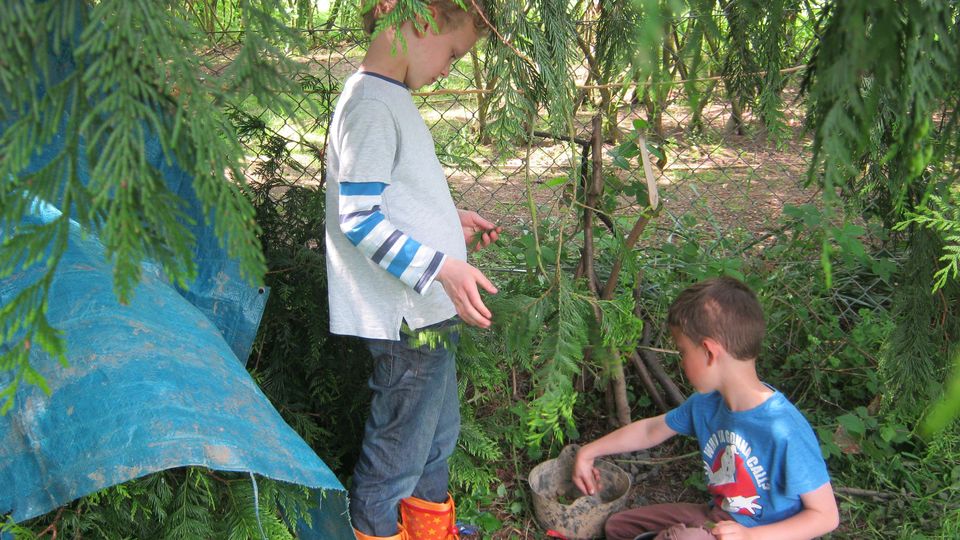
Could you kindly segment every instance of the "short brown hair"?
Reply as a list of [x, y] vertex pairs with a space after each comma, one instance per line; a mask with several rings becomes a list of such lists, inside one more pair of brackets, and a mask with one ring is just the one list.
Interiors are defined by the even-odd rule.
[[[468, 14], [478, 36], [486, 35], [488, 28], [485, 21], [486, 11], [484, 0], [463, 0], [467, 8], [466, 11], [452, 0], [426, 0], [426, 4], [437, 7], [437, 23], [442, 28], [453, 22], [457, 28], [463, 22], [462, 17]], [[397, 0], [376, 0], [371, 7], [362, 13], [363, 30], [368, 34], [373, 34], [378, 20], [396, 8]], [[367, 0], [362, 0], [362, 5], [367, 3]]]
[[698, 343], [707, 337], [716, 340], [735, 358], [742, 360], [755, 359], [759, 357], [762, 342], [765, 332], [765, 323], [762, 309], [755, 294], [747, 285], [732, 277], [719, 277], [700, 282], [689, 287], [680, 293], [669, 309], [667, 321], [669, 326], [678, 330], [692, 341]]

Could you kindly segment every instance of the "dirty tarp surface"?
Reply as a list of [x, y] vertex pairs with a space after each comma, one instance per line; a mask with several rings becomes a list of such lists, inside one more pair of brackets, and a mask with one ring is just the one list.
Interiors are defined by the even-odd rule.
[[[60, 262], [50, 294], [48, 316], [52, 324], [65, 333], [69, 366], [63, 367], [34, 346], [30, 362], [46, 379], [50, 395], [33, 385], [20, 385], [13, 408], [0, 419], [0, 513], [19, 521], [40, 515], [92, 492], [160, 470], [190, 465], [233, 471], [245, 471], [314, 488], [320, 506], [314, 513], [313, 528], [300, 530], [300, 538], [354, 538], [346, 514], [346, 494], [342, 485], [317, 455], [279, 416], [244, 368], [268, 293], [241, 280], [236, 262], [228, 259], [203, 217], [191, 185], [193, 179], [163, 155], [156, 137], [147, 136], [143, 148], [148, 161], [161, 171], [171, 190], [182, 196], [196, 225], [191, 229], [197, 239], [198, 278], [184, 290], [174, 288], [155, 265], [145, 264], [142, 281], [128, 306], [119, 305], [112, 290], [112, 271], [97, 237], [73, 224], [66, 254]], [[0, 280], [0, 302], [5, 304], [42, 274], [42, 264]], [[47, 222], [61, 211], [39, 201], [24, 225]], [[63, 142], [59, 139], [36, 153], [30, 169], [40, 168], [54, 156]], [[68, 51], [54, 62], [53, 82], [74, 68]], [[11, 373], [0, 372], [0, 386], [10, 383]], [[89, 175], [87, 163], [80, 163], [81, 178]]]

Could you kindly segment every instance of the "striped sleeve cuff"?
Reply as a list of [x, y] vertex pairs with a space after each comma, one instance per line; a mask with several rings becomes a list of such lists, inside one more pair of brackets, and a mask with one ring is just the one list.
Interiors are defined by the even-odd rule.
[[421, 276], [414, 289], [417, 293], [422, 294], [429, 288], [431, 284], [435, 281], [440, 269], [447, 258], [442, 252], [436, 251], [428, 267]]

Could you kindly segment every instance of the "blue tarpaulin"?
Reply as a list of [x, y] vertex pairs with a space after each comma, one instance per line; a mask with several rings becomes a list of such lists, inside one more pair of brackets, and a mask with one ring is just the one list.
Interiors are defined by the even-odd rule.
[[[159, 470], [192, 465], [227, 471], [244, 471], [313, 488], [320, 506], [313, 514], [313, 528], [300, 530], [300, 538], [352, 539], [345, 489], [319, 457], [282, 419], [244, 368], [269, 292], [240, 280], [237, 263], [227, 257], [204, 218], [192, 188], [192, 178], [163, 155], [157, 138], [149, 134], [143, 144], [147, 161], [160, 170], [169, 187], [188, 203], [187, 213], [195, 220], [197, 279], [182, 291], [174, 287], [155, 264], [144, 264], [142, 280], [128, 305], [120, 305], [112, 290], [112, 268], [96, 235], [72, 225], [67, 250], [57, 269], [50, 294], [48, 316], [52, 325], [65, 333], [69, 366], [62, 366], [36, 346], [30, 352], [30, 363], [47, 380], [49, 395], [35, 385], [20, 384], [12, 410], [0, 418], [0, 512], [20, 521], [41, 515], [82, 496]], [[45, 269], [42, 263], [0, 281], [0, 301], [4, 306], [22, 289], [37, 280]], [[25, 224], [44, 223], [60, 214], [60, 210], [38, 200]], [[59, 138], [37, 152], [29, 170], [44, 166], [61, 148]], [[54, 64], [53, 82], [74, 68], [68, 50]], [[10, 384], [11, 372], [0, 372], [0, 385]], [[80, 161], [81, 178], [89, 175], [87, 164]]]

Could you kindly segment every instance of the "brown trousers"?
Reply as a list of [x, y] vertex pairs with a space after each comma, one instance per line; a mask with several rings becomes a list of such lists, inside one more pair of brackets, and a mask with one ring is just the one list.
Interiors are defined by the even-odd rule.
[[702, 526], [709, 521], [715, 523], [732, 519], [728, 513], [718, 508], [704, 504], [682, 503], [669, 503], [640, 507], [613, 514], [605, 523], [606, 540], [632, 540], [638, 535], [645, 532], [660, 532], [654, 539], [659, 540], [714, 540], [714, 536]]

